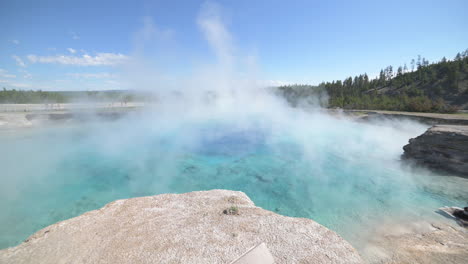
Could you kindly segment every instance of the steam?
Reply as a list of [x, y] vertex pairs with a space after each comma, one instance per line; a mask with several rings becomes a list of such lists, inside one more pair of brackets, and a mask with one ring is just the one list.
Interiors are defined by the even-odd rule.
[[[381, 207], [392, 208], [408, 201], [406, 213], [423, 204], [429, 204], [423, 211], [431, 211], [442, 202], [422, 192], [416, 177], [430, 175], [426, 170], [415, 171], [402, 167], [399, 158], [408, 139], [423, 133], [428, 126], [406, 120], [384, 120], [372, 123], [359, 122], [339, 113], [332, 114], [320, 108], [326, 95], [301, 103], [298, 108], [291, 108], [286, 102], [261, 84], [261, 74], [254, 55], [242, 53], [235, 45], [235, 39], [224, 23], [220, 5], [208, 1], [202, 7], [195, 21], [216, 59], [201, 63], [178, 54], [177, 33], [160, 27], [150, 18], [144, 18], [142, 28], [133, 35], [134, 48], [131, 61], [121, 68], [122, 81], [129, 89], [150, 91], [158, 101], [117, 121], [104, 123], [99, 119], [91, 122], [44, 128], [29, 131], [1, 133], [0, 164], [5, 172], [1, 175], [0, 208], [5, 212], [0, 219], [0, 233], [9, 239], [0, 242], [0, 246], [11, 246], [40, 228], [53, 223], [99, 207], [112, 200], [137, 196], [218, 188], [233, 188], [247, 193], [257, 205], [291, 216], [311, 217], [323, 224], [335, 221], [328, 226], [354, 240], [358, 235], [346, 219], [355, 219], [356, 226], [379, 220], [367, 212]], [[36, 223], [28, 206], [34, 204], [42, 218]], [[459, 185], [459, 180], [444, 188]], [[18, 228], [13, 231], [7, 229], [12, 225]], [[345, 219], [334, 220], [345, 213]]]
[[210, 45], [216, 54], [218, 59], [219, 64], [226, 72], [231, 72], [233, 67], [235, 58], [234, 59], [233, 53], [234, 49], [232, 43], [233, 40], [231, 34], [227, 30], [222, 22], [220, 14], [220, 6], [212, 2], [205, 2], [197, 19], [197, 23]]
[[185, 115], [199, 112], [199, 115], [232, 112], [239, 112], [264, 111], [277, 99], [265, 89], [265, 85], [259, 79], [255, 54], [242, 54], [234, 45], [235, 40], [225, 25], [221, 11], [221, 7], [215, 2], [204, 2], [195, 21], [211, 52], [211, 56], [215, 59], [198, 60], [199, 55], [185, 55], [182, 46], [190, 46], [190, 43], [177, 43], [177, 33], [170, 30], [158, 27], [152, 18], [144, 17], [142, 28], [136, 32], [133, 39], [134, 49], [131, 62], [121, 69], [122, 80], [128, 89], [142, 90], [153, 93], [159, 100], [155, 106], [159, 112], [166, 108], [168, 112]]

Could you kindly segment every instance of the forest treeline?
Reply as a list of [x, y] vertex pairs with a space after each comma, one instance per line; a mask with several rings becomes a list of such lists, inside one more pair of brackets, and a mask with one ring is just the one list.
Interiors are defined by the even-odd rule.
[[[454, 112], [460, 109], [468, 109], [468, 50], [459, 53], [451, 60], [444, 58], [437, 62], [432, 63], [420, 56], [412, 60], [409, 66], [405, 64], [396, 68], [389, 66], [381, 70], [379, 76], [372, 79], [366, 74], [335, 81], [322, 83], [317, 86], [307, 85], [290, 85], [277, 87], [275, 90], [288, 101], [291, 105], [296, 107], [302, 104], [315, 105], [332, 108], [380, 110], [412, 111], [421, 112]], [[56, 91], [10, 90], [3, 88], [0, 92], [0, 103], [53, 103], [86, 102], [119, 102], [146, 101], [150, 98], [148, 94], [122, 90], [106, 91]]]
[[405, 64], [396, 68], [389, 66], [381, 70], [379, 76], [371, 80], [367, 74], [349, 77], [342, 81], [324, 82], [317, 86], [305, 85], [290, 85], [278, 87], [278, 91], [291, 105], [296, 106], [316, 96], [328, 95], [328, 107], [333, 108], [406, 111], [427, 112], [454, 112], [460, 109], [468, 109], [468, 50], [459, 53], [451, 60], [443, 58], [438, 62], [432, 63], [420, 56], [412, 60], [409, 66]]
[[3, 88], [0, 92], [0, 103], [24, 104], [29, 103], [62, 103], [85, 102], [129, 102], [141, 99], [142, 95], [128, 91], [115, 90], [107, 91], [64, 91], [18, 90], [13, 89], [9, 90]]

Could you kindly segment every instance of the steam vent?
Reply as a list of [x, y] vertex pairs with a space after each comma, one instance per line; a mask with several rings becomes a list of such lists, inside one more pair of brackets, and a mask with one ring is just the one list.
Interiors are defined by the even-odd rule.
[[268, 248], [277, 263], [361, 263], [361, 258], [354, 248], [334, 232], [309, 219], [285, 217], [255, 206], [253, 202], [243, 193], [229, 190], [212, 190], [179, 194], [168, 194], [115, 201], [98, 210], [91, 211], [77, 217], [51, 225], [37, 232], [18, 246], [0, 251], [0, 263], [230, 263], [252, 247], [264, 243]]

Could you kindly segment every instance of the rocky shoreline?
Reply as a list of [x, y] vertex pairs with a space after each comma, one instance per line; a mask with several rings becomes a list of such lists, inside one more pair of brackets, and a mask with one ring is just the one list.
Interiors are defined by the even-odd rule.
[[0, 263], [226, 263], [230, 263], [250, 248], [261, 243], [265, 243], [277, 263], [362, 263], [361, 257], [351, 245], [334, 232], [309, 219], [285, 217], [258, 207], [242, 192], [223, 190], [212, 190], [179, 194], [166, 194], [115, 201], [98, 210], [91, 211], [77, 217], [54, 224], [37, 232], [20, 245], [0, 251]]
[[15, 129], [35, 127], [43, 125], [50, 125], [78, 122], [76, 123], [91, 121], [112, 121], [120, 119], [138, 111], [140, 109], [124, 108], [113, 108], [115, 109], [77, 111], [73, 112], [69, 111], [35, 112], [20, 112], [0, 113], [0, 129]]
[[409, 140], [409, 144], [403, 147], [404, 151], [403, 158], [407, 160], [411, 160], [417, 164], [445, 173], [449, 173], [468, 178], [468, 126], [452, 125], [437, 125], [430, 128], [423, 134], [415, 138]]
[[429, 113], [396, 112], [390, 111], [373, 111], [351, 110], [345, 110], [344, 114], [351, 117], [360, 122], [372, 122], [376, 121], [380, 122], [388, 120], [410, 120], [432, 126], [424, 133], [416, 138], [410, 139], [408, 144], [403, 147], [404, 152], [402, 156], [402, 159], [430, 169], [442, 174], [454, 175], [468, 178], [468, 114], [451, 114]]
[[464, 263], [468, 255], [468, 232], [465, 228], [460, 227], [455, 224], [451, 225], [444, 222], [428, 222], [423, 220], [413, 222], [387, 225], [383, 224], [380, 228], [380, 233], [376, 233], [374, 237], [370, 238], [368, 244], [360, 251], [363, 255], [364, 260], [368, 263], [381, 264], [424, 263], [437, 264]]
[[[399, 120], [406, 119], [416, 121], [424, 124], [431, 125], [468, 125], [468, 114], [464, 113], [454, 114], [430, 113], [408, 112], [389, 111], [373, 110], [366, 111], [364, 110], [343, 110], [343, 113], [348, 116], [356, 117], [362, 121], [369, 121], [394, 120]], [[332, 113], [337, 111], [331, 111]]]

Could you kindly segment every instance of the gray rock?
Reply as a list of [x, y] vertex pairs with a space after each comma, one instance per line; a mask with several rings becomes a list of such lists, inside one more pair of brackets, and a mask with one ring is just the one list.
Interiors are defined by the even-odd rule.
[[409, 230], [403, 233], [391, 229], [385, 231], [386, 235], [378, 235], [368, 244], [367, 248], [362, 250], [364, 258], [368, 263], [379, 264], [401, 264], [406, 263], [411, 264], [415, 263], [422, 264], [451, 264], [466, 263], [468, 255], [468, 232], [461, 227], [438, 223], [418, 222], [413, 225], [417, 226], [417, 230]]
[[454, 125], [436, 125], [427, 130], [425, 133], [413, 139], [410, 139], [409, 144], [403, 147], [404, 151], [403, 158], [412, 160], [419, 164], [421, 164], [430, 168], [458, 175], [464, 177], [468, 177], [468, 126]]
[[[355, 249], [337, 234], [309, 219], [286, 217], [257, 207], [244, 193], [225, 190], [213, 190], [180, 194], [168, 194], [115, 201], [98, 210], [91, 211], [77, 217], [54, 224], [39, 231], [18, 246], [0, 251], [0, 263], [7, 263], [229, 263], [240, 256], [251, 247], [264, 242], [275, 259], [275, 263], [361, 263], [361, 258]], [[237, 214], [224, 214], [223, 211], [234, 206], [239, 209]]]

